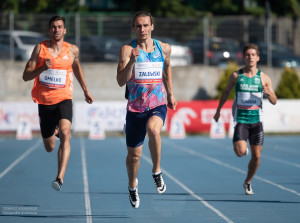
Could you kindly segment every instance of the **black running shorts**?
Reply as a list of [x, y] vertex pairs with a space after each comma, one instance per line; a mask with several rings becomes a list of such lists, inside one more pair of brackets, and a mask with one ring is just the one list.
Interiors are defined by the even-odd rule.
[[233, 139], [233, 143], [234, 142], [241, 140], [247, 141], [247, 139], [249, 139], [250, 145], [261, 145], [262, 147], [264, 140], [264, 134], [262, 121], [257, 123], [249, 124], [237, 123], [235, 127]]
[[38, 106], [40, 122], [40, 127], [41, 133], [43, 138], [48, 138], [52, 136], [54, 134], [56, 126], [58, 126], [59, 122], [59, 120], [64, 119], [66, 119], [72, 122], [72, 118], [73, 114], [72, 109], [72, 100], [68, 99], [53, 105], [45, 105], [39, 104]]

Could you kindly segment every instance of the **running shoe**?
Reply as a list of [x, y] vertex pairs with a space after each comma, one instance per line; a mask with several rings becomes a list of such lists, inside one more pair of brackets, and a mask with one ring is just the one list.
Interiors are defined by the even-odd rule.
[[59, 132], [59, 128], [57, 124], [55, 132], [57, 129], [57, 134], [55, 136], [59, 139], [60, 139]]
[[253, 195], [254, 193], [252, 189], [251, 184], [249, 184], [245, 182], [243, 185], [243, 186], [245, 190], [245, 194], [248, 195]]
[[130, 190], [128, 187], [129, 193], [129, 199], [132, 207], [137, 209], [139, 207], [140, 201], [138, 193], [138, 181], [136, 178], [137, 183], [136, 188], [134, 190]]
[[249, 150], [247, 146], [246, 151], [244, 155], [245, 156], [247, 156], [249, 152]]
[[154, 178], [154, 183], [156, 187], [157, 193], [160, 194], [164, 193], [166, 190], [166, 184], [164, 182], [161, 171], [159, 174], [152, 174], [153, 180]]
[[62, 182], [60, 178], [56, 178], [56, 180], [52, 182], [52, 188], [53, 188], [58, 191], [60, 191], [62, 187]]

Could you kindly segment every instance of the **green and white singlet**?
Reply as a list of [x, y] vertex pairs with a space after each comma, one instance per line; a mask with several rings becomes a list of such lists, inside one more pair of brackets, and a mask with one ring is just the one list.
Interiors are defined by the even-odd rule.
[[245, 76], [242, 69], [240, 69], [238, 78], [235, 89], [235, 97], [232, 109], [234, 120], [236, 122], [247, 124], [251, 124], [255, 123], [262, 122], [262, 104], [263, 94], [261, 80], [261, 73], [260, 69], [255, 76], [250, 78]]

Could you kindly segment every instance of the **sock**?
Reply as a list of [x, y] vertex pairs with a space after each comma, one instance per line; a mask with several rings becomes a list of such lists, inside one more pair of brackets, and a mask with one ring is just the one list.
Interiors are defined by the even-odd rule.
[[135, 191], [136, 190], [136, 186], [135, 188], [129, 188], [130, 191]]
[[158, 175], [162, 173], [161, 171], [157, 173], [152, 173], [152, 175]]

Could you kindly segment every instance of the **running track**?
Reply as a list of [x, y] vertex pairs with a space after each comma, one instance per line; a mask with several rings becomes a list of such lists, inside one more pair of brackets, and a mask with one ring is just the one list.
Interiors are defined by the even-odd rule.
[[244, 223], [252, 222], [259, 223], [265, 222], [284, 223], [300, 223], [300, 136], [266, 136], [260, 167], [253, 182], [254, 196], [245, 196], [242, 186], [250, 156], [238, 158], [233, 154], [231, 139], [219, 139], [213, 140], [205, 136], [192, 136], [182, 140], [172, 140], [165, 136], [162, 140], [163, 149], [162, 156], [162, 168], [167, 186], [167, 192], [161, 196], [155, 193], [154, 185], [151, 175], [151, 160], [146, 140], [141, 161], [139, 176], [139, 191], [141, 202], [139, 209], [134, 209], [129, 205], [127, 185], [127, 174], [125, 164], [126, 150], [124, 137], [109, 137], [104, 140], [90, 140], [86, 138], [71, 138], [71, 144], [72, 150], [66, 174], [62, 191], [58, 192], [53, 190], [50, 186], [56, 175], [57, 167], [57, 148], [52, 154], [44, 151], [40, 137], [30, 140], [16, 140], [12, 138], [0, 138], [0, 223], [78, 222], [85, 223], [100, 222], [125, 223], [129, 222], [156, 223], [164, 222], [179, 223], [191, 223], [195, 222], [214, 223], [227, 223], [231, 222]]

